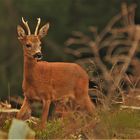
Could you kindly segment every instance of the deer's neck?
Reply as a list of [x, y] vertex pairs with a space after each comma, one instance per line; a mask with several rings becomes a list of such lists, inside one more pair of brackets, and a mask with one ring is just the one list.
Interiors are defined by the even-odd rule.
[[24, 80], [29, 81], [31, 80], [33, 76], [33, 72], [36, 64], [38, 62], [36, 60], [25, 55], [24, 56]]

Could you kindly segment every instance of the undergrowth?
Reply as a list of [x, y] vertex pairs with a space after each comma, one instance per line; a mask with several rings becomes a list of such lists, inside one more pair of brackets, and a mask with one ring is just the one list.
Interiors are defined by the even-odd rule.
[[136, 139], [140, 138], [140, 111], [127, 110], [107, 111], [100, 110], [97, 115], [91, 116], [86, 115], [81, 113], [82, 114], [75, 114], [72, 112], [68, 117], [61, 119], [56, 119], [48, 122], [45, 130], [35, 130], [36, 132], [36, 138], [39, 139], [89, 139], [94, 139], [92, 138], [98, 139], [102, 139], [104, 138], [109, 139], [113, 138], [126, 139]]
[[[35, 131], [36, 135], [36, 139], [65, 139], [110, 139], [114, 138], [121, 139], [139, 139], [140, 137], [140, 111], [138, 110], [129, 110], [131, 109], [123, 110], [119, 110], [121, 109], [115, 107], [115, 109], [112, 109], [108, 111], [106, 111], [102, 109], [97, 109], [97, 111], [96, 115], [94, 115], [90, 116], [85, 113], [77, 112], [69, 112], [68, 115], [63, 118], [56, 118], [52, 120], [49, 120], [46, 125], [46, 129], [42, 130], [38, 129], [38, 123], [36, 124], [27, 121], [28, 125]], [[7, 117], [4, 122], [2, 127], [0, 129], [1, 130], [8, 132], [11, 124], [11, 118], [7, 119]]]
[[103, 138], [116, 138], [127, 139], [131, 139], [140, 138], [140, 111], [128, 110], [119, 110], [115, 112], [104, 112], [104, 111], [100, 113], [100, 125], [99, 130], [102, 126], [104, 128], [104, 132], [105, 132], [102, 137]]

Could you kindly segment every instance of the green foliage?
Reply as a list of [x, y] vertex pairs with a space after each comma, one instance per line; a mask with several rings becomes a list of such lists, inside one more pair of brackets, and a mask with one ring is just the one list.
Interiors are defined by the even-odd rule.
[[63, 131], [62, 127], [63, 121], [58, 119], [59, 120], [56, 120], [48, 122], [47, 123], [46, 129], [42, 131], [43, 130], [40, 130], [36, 131], [36, 138], [39, 139], [56, 139], [61, 136], [62, 136]]

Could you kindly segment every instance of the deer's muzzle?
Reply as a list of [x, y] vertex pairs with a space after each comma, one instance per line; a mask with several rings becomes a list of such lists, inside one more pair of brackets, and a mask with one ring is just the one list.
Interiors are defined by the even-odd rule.
[[34, 54], [33, 57], [39, 60], [41, 60], [43, 56], [41, 52], [37, 52], [39, 53]]

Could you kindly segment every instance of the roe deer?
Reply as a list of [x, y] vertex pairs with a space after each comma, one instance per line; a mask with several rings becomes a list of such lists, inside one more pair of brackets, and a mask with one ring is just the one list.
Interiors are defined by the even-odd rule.
[[41, 48], [41, 43], [40, 39], [45, 36], [47, 35], [49, 27], [49, 23], [46, 24], [38, 31], [40, 23], [40, 18], [38, 18], [38, 22], [34, 34], [31, 34], [31, 32], [27, 21], [25, 21], [22, 17], [22, 21], [28, 32], [28, 34], [26, 34], [24, 29], [19, 25], [17, 27], [18, 38], [22, 45], [23, 45], [24, 59], [24, 69], [23, 82], [22, 86], [25, 98], [24, 99], [23, 104], [17, 116], [18, 119], [22, 119], [22, 118], [28, 110], [32, 110], [30, 108], [30, 100], [38, 100], [42, 101], [43, 105], [43, 109], [41, 121], [41, 126], [45, 128], [45, 123], [47, 119], [49, 108], [51, 101], [57, 100], [60, 99], [67, 97], [72, 97], [76, 103], [78, 103], [82, 108], [86, 109], [89, 113], [93, 113], [95, 107], [92, 103], [88, 94], [88, 76], [86, 72], [77, 64], [73, 63], [50, 62], [40, 61], [42, 57]]

